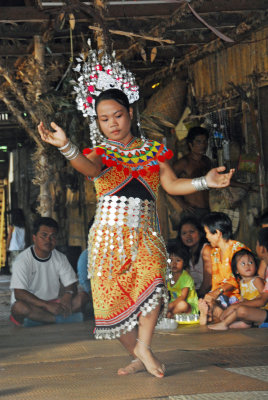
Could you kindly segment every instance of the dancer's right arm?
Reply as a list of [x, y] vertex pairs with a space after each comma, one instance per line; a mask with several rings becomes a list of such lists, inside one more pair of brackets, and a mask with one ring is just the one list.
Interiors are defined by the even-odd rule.
[[[100, 156], [95, 153], [97, 152], [93, 151], [87, 156], [82, 155], [84, 154], [79, 153], [77, 157], [70, 161], [71, 165], [79, 172], [86, 176], [95, 177], [99, 175], [102, 169], [103, 165]], [[68, 143], [68, 139], [63, 129], [61, 128], [53, 122], [51, 124], [53, 131], [46, 129], [42, 121], [38, 126], [38, 130], [42, 140], [47, 143], [59, 148], [64, 146]], [[68, 151], [68, 146], [65, 150]]]

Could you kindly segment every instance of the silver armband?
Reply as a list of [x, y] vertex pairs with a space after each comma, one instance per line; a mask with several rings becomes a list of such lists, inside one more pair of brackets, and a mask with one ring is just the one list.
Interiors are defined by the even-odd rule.
[[191, 182], [195, 189], [198, 191], [208, 190], [209, 189], [205, 176], [201, 176], [203, 177], [193, 178], [192, 181], [193, 182]]
[[69, 147], [69, 149], [65, 152], [64, 153], [61, 149], [60, 152], [66, 159], [70, 161], [71, 160], [75, 159], [79, 154], [80, 153], [78, 147], [76, 145], [69, 141], [68, 143]]
[[63, 146], [58, 148], [59, 151], [66, 149], [69, 145], [70, 143], [69, 139], [68, 142]]

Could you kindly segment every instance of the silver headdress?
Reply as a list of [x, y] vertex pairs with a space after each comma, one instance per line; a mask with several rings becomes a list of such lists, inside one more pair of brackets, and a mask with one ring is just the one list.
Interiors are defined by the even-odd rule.
[[80, 53], [80, 57], [76, 58], [78, 64], [73, 70], [81, 74], [73, 86], [76, 93], [76, 97], [77, 109], [81, 111], [84, 117], [89, 117], [90, 122], [89, 124], [91, 141], [93, 146], [103, 141], [103, 137], [99, 130], [96, 122], [95, 101], [96, 97], [103, 91], [110, 89], [120, 89], [127, 95], [130, 105], [139, 99], [139, 88], [136, 84], [134, 75], [129, 71], [127, 71], [121, 62], [116, 60], [114, 51], [111, 56], [106, 53], [103, 54], [101, 60], [98, 59], [98, 55], [96, 50], [92, 50], [90, 40], [87, 41], [90, 48], [87, 59], [84, 59], [84, 55]]

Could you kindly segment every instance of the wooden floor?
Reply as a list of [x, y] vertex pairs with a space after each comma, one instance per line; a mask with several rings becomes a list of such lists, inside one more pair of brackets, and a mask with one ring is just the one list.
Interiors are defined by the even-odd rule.
[[20, 400], [103, 400], [107, 399], [126, 400], [130, 399], [209, 400], [249, 400], [268, 399], [268, 330], [255, 328], [244, 330], [232, 330], [225, 332], [212, 332], [198, 325], [181, 326], [171, 331], [157, 331], [154, 336], [153, 347], [157, 355], [166, 365], [167, 371], [165, 379], [156, 379], [144, 371], [135, 375], [122, 377], [117, 375], [117, 369], [127, 363], [129, 359], [117, 341], [96, 341], [93, 337], [94, 321], [88, 321], [81, 323], [28, 328], [16, 328], [7, 319], [7, 310], [3, 304], [3, 299], [8, 293], [7, 284], [0, 276], [0, 315], [2, 311], [0, 322], [0, 394], [1, 400], [15, 399]]

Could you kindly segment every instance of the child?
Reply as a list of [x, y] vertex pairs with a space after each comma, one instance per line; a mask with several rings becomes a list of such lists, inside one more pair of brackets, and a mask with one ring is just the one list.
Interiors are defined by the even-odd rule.
[[[266, 282], [262, 291], [259, 296], [254, 299], [250, 300], [244, 300], [236, 304], [231, 305], [228, 309], [223, 312], [221, 316], [221, 320], [225, 320], [235, 311], [237, 315], [236, 320], [244, 321], [248, 324], [251, 323], [255, 323], [262, 327], [267, 327], [268, 321], [268, 272], [267, 274], [268, 269], [266, 269]], [[256, 251], [259, 258], [265, 262], [266, 266], [268, 266], [268, 228], [264, 228], [259, 231], [257, 240]]]
[[168, 252], [171, 260], [170, 266], [171, 270], [170, 279], [168, 280], [167, 287], [171, 297], [168, 308], [167, 318], [173, 318], [175, 314], [185, 313], [189, 313], [198, 314], [198, 299], [193, 279], [190, 275], [185, 269], [186, 265], [187, 267], [188, 256], [185, 249], [174, 246], [168, 248]]
[[[252, 300], [260, 296], [263, 291], [264, 287], [264, 282], [261, 278], [257, 276], [257, 263], [254, 256], [252, 252], [246, 249], [242, 249], [233, 256], [231, 264], [233, 273], [235, 277], [239, 280], [241, 299], [238, 304], [243, 304], [244, 300]], [[212, 325], [208, 326], [210, 329], [217, 330], [227, 330], [234, 322], [239, 320], [239, 306], [227, 317], [220, 322]], [[251, 327], [247, 324], [245, 325], [238, 325], [238, 327]]]

